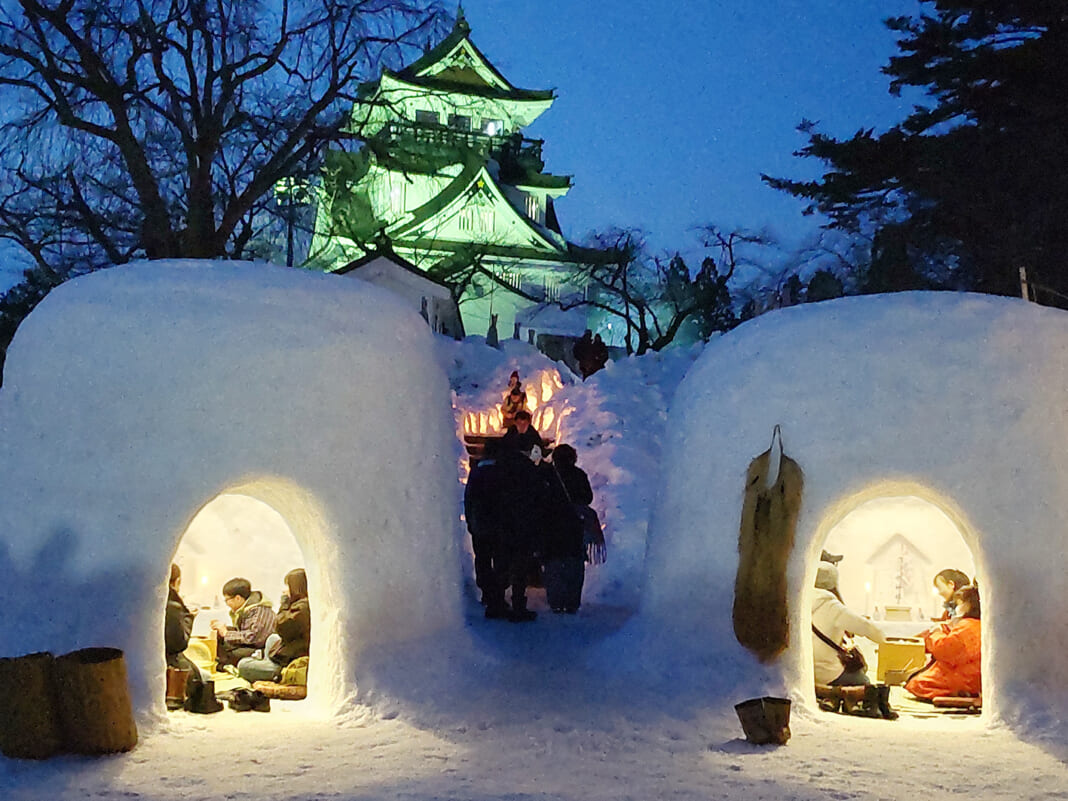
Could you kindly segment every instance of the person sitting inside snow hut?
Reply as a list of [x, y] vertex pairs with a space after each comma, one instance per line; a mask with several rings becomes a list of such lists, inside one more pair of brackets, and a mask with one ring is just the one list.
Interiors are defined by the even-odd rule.
[[958, 617], [959, 615], [954, 598], [956, 592], [963, 587], [971, 585], [971, 581], [964, 572], [954, 569], [946, 569], [939, 572], [933, 579], [933, 584], [938, 594], [943, 600], [944, 612], [939, 620], [946, 621]]
[[275, 620], [275, 632], [267, 638], [262, 655], [255, 655], [243, 658], [236, 664], [239, 676], [250, 682], [261, 681], [278, 681], [284, 667], [294, 660], [309, 655], [311, 619], [306, 572], [301, 567], [287, 573], [284, 579], [285, 586]]
[[189, 644], [195, 613], [188, 609], [179, 594], [181, 579], [181, 570], [177, 564], [171, 564], [167, 603], [165, 613], [165, 656], [167, 667], [185, 672], [184, 698], [191, 696], [203, 682], [200, 670], [184, 653]]
[[822, 638], [821, 634], [833, 643], [841, 645], [847, 632], [863, 636], [878, 643], [886, 643], [886, 637], [882, 630], [869, 619], [852, 611], [837, 597], [838, 569], [833, 563], [822, 562], [818, 565], [812, 611], [814, 672], [816, 685], [843, 686], [867, 685], [871, 683], [864, 669], [846, 670], [837, 649]]
[[524, 409], [516, 413], [514, 425], [509, 428], [501, 439], [501, 447], [507, 450], [516, 450], [529, 453], [534, 446], [541, 448], [545, 446], [540, 433], [533, 427], [530, 413]]
[[937, 697], [954, 696], [974, 697], [981, 695], [981, 633], [979, 592], [973, 584], [957, 590], [952, 597], [958, 616], [949, 621], [938, 624], [924, 633], [925, 646], [932, 658], [928, 665], [912, 675], [904, 687], [919, 699], [932, 701]]
[[230, 610], [231, 626], [215, 619], [210, 624], [218, 639], [217, 666], [220, 671], [229, 666], [235, 668], [240, 659], [251, 655], [257, 650], [263, 649], [267, 639], [275, 629], [275, 614], [269, 601], [264, 599], [262, 593], [251, 589], [251, 584], [247, 579], [238, 577], [226, 582], [222, 589], [224, 601]]

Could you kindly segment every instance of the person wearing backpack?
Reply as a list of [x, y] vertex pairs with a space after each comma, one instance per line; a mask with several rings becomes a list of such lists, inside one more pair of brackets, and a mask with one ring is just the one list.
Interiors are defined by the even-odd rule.
[[592, 504], [593, 495], [587, 474], [577, 466], [577, 453], [571, 445], [561, 444], [554, 449], [550, 463], [543, 463], [541, 469], [548, 488], [548, 499], [544, 520], [546, 529], [544, 539], [544, 571], [547, 602], [554, 613], [576, 614], [580, 605], [584, 577], [586, 554], [584, 539], [584, 522], [575, 508]]

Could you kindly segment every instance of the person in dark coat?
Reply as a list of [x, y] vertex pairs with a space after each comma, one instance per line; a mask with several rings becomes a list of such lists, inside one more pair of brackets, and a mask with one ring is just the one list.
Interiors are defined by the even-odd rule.
[[572, 354], [576, 361], [583, 379], [584, 380], [595, 371], [592, 334], [592, 330], [586, 329], [580, 339], [575, 342], [572, 349]]
[[188, 646], [195, 615], [184, 603], [179, 594], [181, 579], [181, 571], [177, 564], [172, 563], [170, 573], [167, 604], [165, 614], [165, 657], [167, 667], [188, 671], [185, 688], [187, 697], [191, 696], [203, 680], [198, 668], [184, 653]]
[[591, 374], [603, 369], [609, 359], [609, 351], [600, 334], [596, 334], [592, 346], [591, 357], [590, 361], [592, 367]]
[[242, 658], [237, 665], [238, 674], [248, 681], [277, 681], [281, 675], [282, 668], [297, 658], [309, 655], [311, 620], [306, 573], [301, 567], [288, 572], [284, 579], [286, 589], [282, 596], [275, 619], [275, 632], [267, 639], [262, 657], [253, 656]]
[[508, 608], [505, 599], [505, 590], [508, 573], [505, 556], [500, 547], [500, 521], [498, 512], [500, 487], [500, 472], [497, 466], [497, 459], [500, 449], [496, 440], [490, 440], [486, 445], [485, 456], [474, 465], [469, 475], [464, 494], [464, 514], [467, 527], [471, 536], [476, 584], [481, 591], [481, 601], [485, 608], [485, 618], [507, 618]]
[[[513, 622], [527, 622], [536, 619], [536, 612], [527, 609], [526, 589], [534, 554], [540, 547], [539, 539], [543, 527], [541, 515], [546, 503], [546, 485], [536, 465], [526, 453], [505, 447], [501, 452], [497, 460], [499, 482], [496, 497], [496, 513], [500, 528], [498, 550], [502, 563], [507, 562], [508, 583], [511, 587], [511, 609], [507, 618]], [[540, 460], [540, 447], [536, 453]]]
[[543, 447], [543, 440], [537, 429], [533, 427], [530, 413], [524, 409], [516, 413], [514, 425], [508, 429], [501, 439], [502, 448], [529, 453], [534, 446]]
[[594, 500], [588, 477], [577, 465], [577, 453], [571, 445], [561, 444], [554, 449], [551, 464], [545, 462], [542, 469], [548, 483], [549, 497], [544, 518], [546, 527], [544, 552], [546, 594], [549, 605], [555, 613], [576, 613], [580, 605], [585, 566], [584, 527], [582, 519], [575, 510], [575, 506], [587, 506]]

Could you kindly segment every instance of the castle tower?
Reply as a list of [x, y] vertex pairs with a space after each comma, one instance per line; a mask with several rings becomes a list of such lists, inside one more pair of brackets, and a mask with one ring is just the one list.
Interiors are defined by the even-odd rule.
[[[554, 91], [518, 89], [505, 78], [470, 40], [470, 27], [460, 9], [453, 31], [439, 44], [400, 72], [385, 70], [377, 80], [364, 85], [353, 110], [350, 130], [357, 147], [327, 153], [312, 254], [328, 270], [337, 270], [375, 250], [389, 250], [435, 278], [461, 287], [460, 308], [467, 333], [485, 333], [493, 314], [504, 337], [517, 322], [527, 326], [532, 307], [583, 291], [574, 281], [576, 265], [597, 258], [598, 252], [570, 244], [561, 233], [553, 203], [569, 191], [572, 179], [544, 172], [542, 141], [525, 138], [522, 130], [550, 108]], [[536, 325], [555, 333], [579, 335], [585, 326], [585, 311], [580, 308], [565, 315], [554, 313], [554, 325]]]

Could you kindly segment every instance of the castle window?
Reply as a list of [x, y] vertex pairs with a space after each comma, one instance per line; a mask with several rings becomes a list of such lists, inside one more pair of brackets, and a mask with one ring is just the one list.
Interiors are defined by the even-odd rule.
[[433, 125], [438, 125], [440, 121], [439, 119], [439, 115], [436, 111], [422, 110], [416, 110], [415, 115], [415, 121], [420, 124]]
[[546, 277], [544, 281], [544, 300], [547, 302], [555, 302], [559, 300], [561, 291], [559, 280], [555, 277]]
[[462, 131], [471, 131], [471, 116], [454, 114], [449, 116], [449, 127]]
[[504, 129], [503, 122], [498, 119], [482, 119], [482, 131], [489, 136], [495, 136], [502, 135]]
[[498, 275], [501, 281], [507, 285], [517, 289], [522, 289], [522, 275], [517, 271], [503, 268], [499, 270]]
[[527, 194], [525, 204], [527, 217], [536, 222], [541, 222], [541, 208], [537, 196]]

